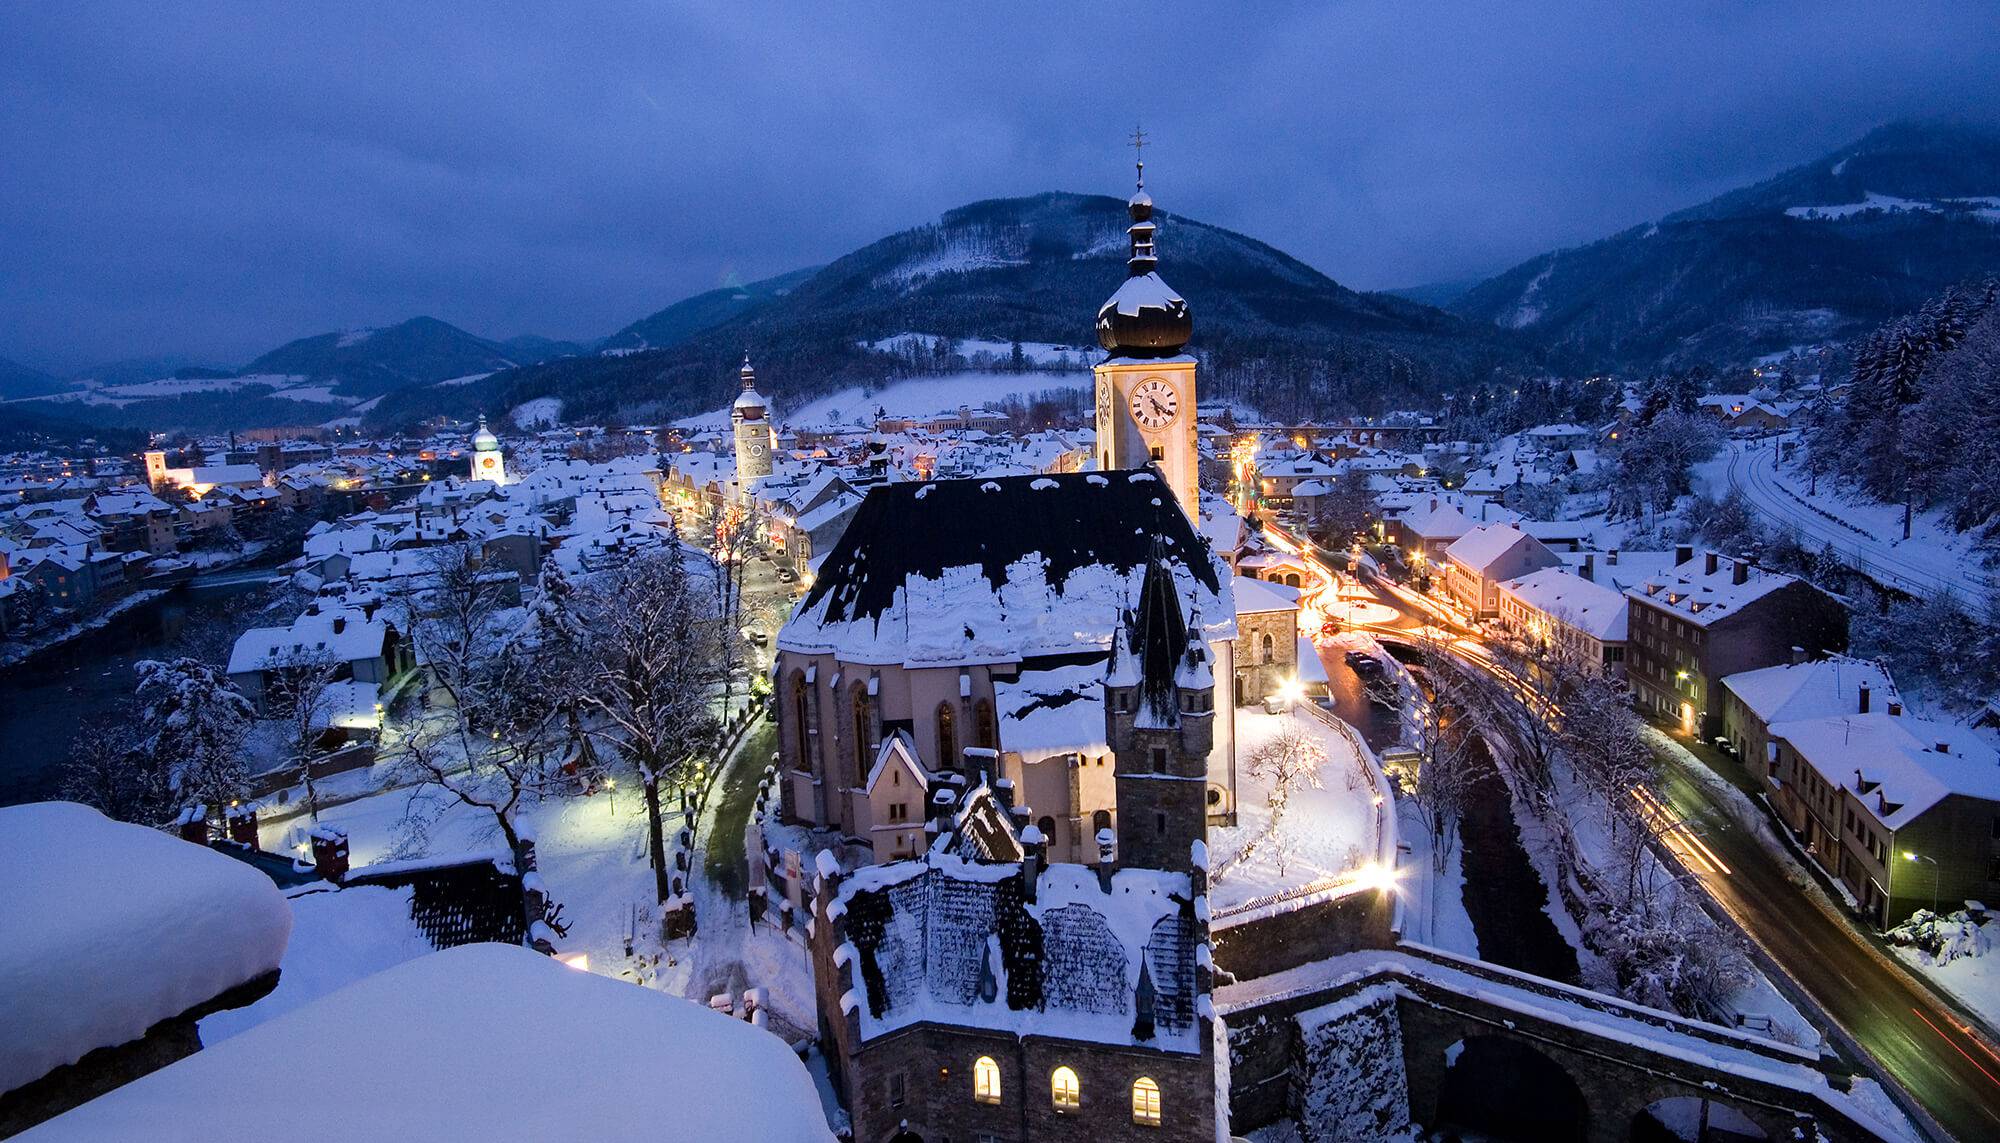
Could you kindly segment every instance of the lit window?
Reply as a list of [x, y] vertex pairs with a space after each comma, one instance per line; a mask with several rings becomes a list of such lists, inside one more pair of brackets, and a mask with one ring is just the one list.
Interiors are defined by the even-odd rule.
[[975, 1063], [973, 1068], [974, 1088], [974, 1097], [977, 1102], [992, 1104], [1001, 1103], [1001, 1080], [999, 1068], [993, 1058], [981, 1056]]
[[1052, 1072], [1051, 1083], [1052, 1102], [1057, 1112], [1074, 1111], [1080, 1109], [1080, 1082], [1076, 1073], [1067, 1066], [1060, 1066]]
[[1135, 1123], [1158, 1128], [1162, 1122], [1161, 1095], [1158, 1085], [1148, 1077], [1141, 1077], [1132, 1084], [1132, 1116]]

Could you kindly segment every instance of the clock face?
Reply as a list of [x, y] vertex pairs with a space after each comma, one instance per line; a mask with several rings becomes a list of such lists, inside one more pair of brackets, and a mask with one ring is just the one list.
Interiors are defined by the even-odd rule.
[[1130, 405], [1132, 416], [1142, 426], [1149, 429], [1160, 429], [1173, 422], [1178, 414], [1178, 395], [1173, 387], [1160, 377], [1143, 379], [1131, 392]]
[[482, 468], [491, 469], [495, 467], [496, 463], [495, 459], [491, 457], [482, 458]]
[[750, 456], [754, 458], [761, 458], [765, 452], [765, 447], [761, 444], [752, 444], [748, 450]]

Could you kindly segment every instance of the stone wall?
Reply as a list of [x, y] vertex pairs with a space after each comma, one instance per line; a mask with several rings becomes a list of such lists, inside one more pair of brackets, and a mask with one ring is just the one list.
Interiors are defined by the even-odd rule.
[[1225, 916], [1210, 936], [1216, 967], [1240, 980], [1263, 976], [1335, 955], [1367, 949], [1394, 948], [1393, 904], [1385, 893], [1363, 891], [1232, 925]]

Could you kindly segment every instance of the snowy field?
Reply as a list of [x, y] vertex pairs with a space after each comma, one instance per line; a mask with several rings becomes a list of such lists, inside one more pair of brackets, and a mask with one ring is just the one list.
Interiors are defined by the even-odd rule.
[[[1025, 401], [1050, 390], [1086, 390], [1093, 382], [1089, 373], [1029, 373], [1025, 374], [969, 372], [895, 382], [871, 393], [860, 387], [849, 387], [796, 408], [785, 407], [781, 391], [765, 394], [779, 400], [778, 422], [791, 427], [811, 426], [873, 428], [878, 408], [893, 416], [925, 417], [964, 406], [977, 410], [1017, 396]], [[675, 422], [695, 429], [723, 429], [729, 426], [729, 408], [723, 408]]]
[[[1222, 912], [1268, 894], [1297, 888], [1354, 871], [1373, 861], [1376, 850], [1374, 792], [1360, 759], [1346, 737], [1301, 711], [1270, 716], [1257, 707], [1236, 711], [1239, 781], [1238, 826], [1210, 829], [1209, 844], [1214, 868], [1210, 892], [1213, 909]], [[1275, 834], [1271, 829], [1270, 778], [1251, 771], [1250, 761], [1259, 748], [1289, 727], [1311, 736], [1327, 754], [1319, 773], [1319, 786], [1295, 788]]]

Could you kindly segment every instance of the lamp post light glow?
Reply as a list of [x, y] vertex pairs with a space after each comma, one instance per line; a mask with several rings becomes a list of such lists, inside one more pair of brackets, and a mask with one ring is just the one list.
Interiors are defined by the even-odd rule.
[[1934, 859], [1911, 851], [1904, 851], [1903, 856], [1910, 863], [1927, 862], [1932, 866], [1933, 872], [1932, 914], [1936, 916], [1938, 909], [1938, 902], [1940, 866]]

